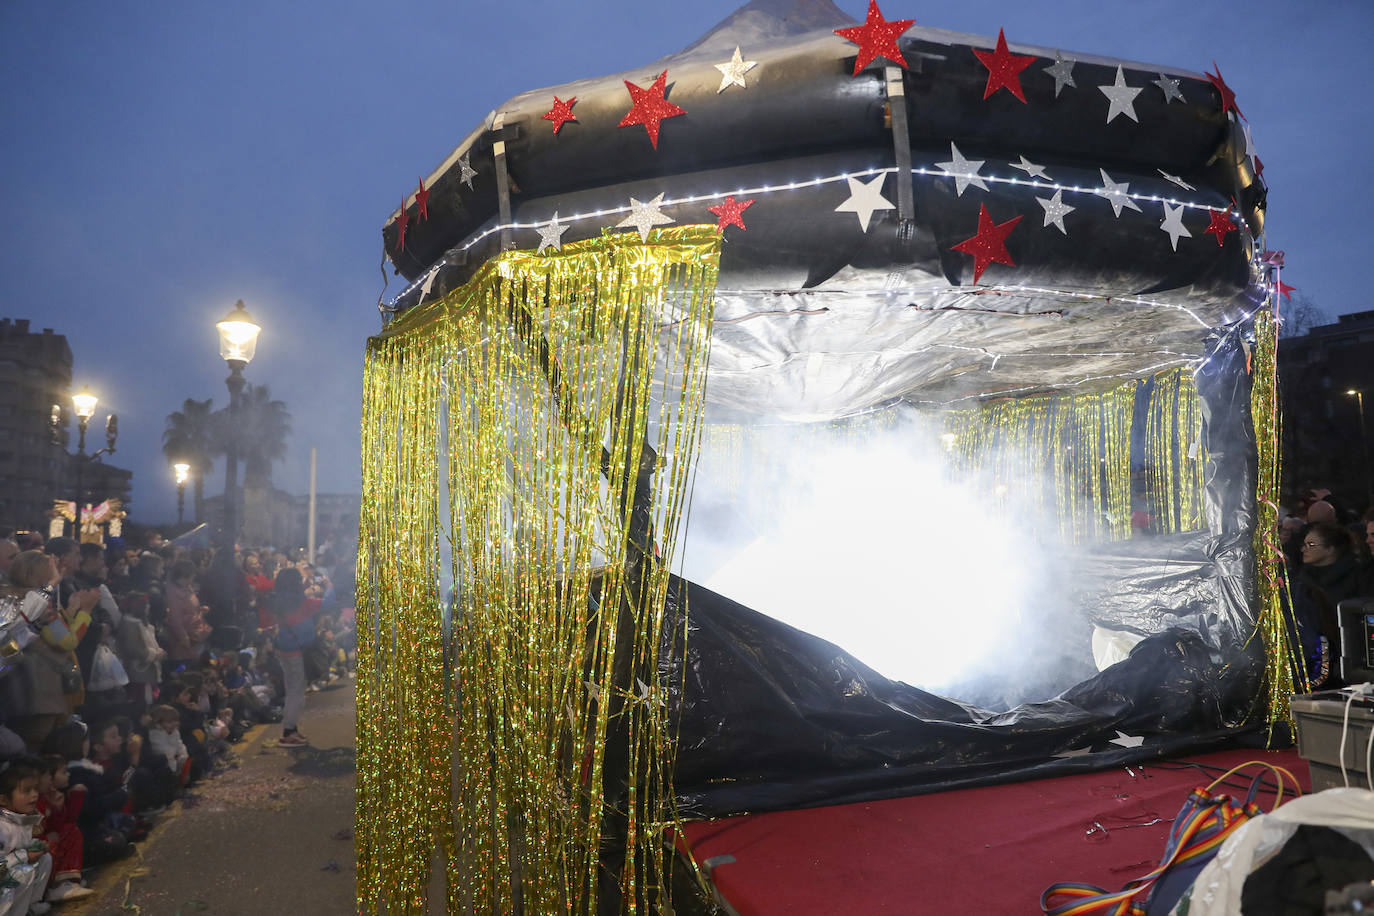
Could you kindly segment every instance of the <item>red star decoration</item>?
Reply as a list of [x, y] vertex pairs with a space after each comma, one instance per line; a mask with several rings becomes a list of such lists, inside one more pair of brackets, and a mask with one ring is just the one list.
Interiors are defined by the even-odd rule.
[[1225, 210], [1211, 210], [1210, 215], [1210, 223], [1203, 233], [1210, 233], [1216, 236], [1218, 247], [1222, 246], [1226, 234], [1237, 229], [1236, 223], [1231, 218], [1229, 211]]
[[1214, 60], [1215, 74], [1205, 71], [1204, 72], [1208, 80], [1217, 90], [1221, 97], [1223, 113], [1234, 110], [1241, 119], [1245, 117], [1236, 104], [1234, 92], [1229, 88], [1221, 76], [1219, 67]]
[[980, 204], [978, 230], [975, 236], [951, 247], [974, 257], [974, 283], [976, 284], [989, 264], [993, 262], [1015, 266], [1005, 246], [1005, 240], [1021, 219], [1020, 215], [1000, 224], [994, 224], [985, 204]]
[[752, 200], [738, 201], [730, 194], [721, 204], [707, 209], [717, 216], [717, 231], [722, 234], [727, 226], [734, 225], [747, 232], [747, 228], [742, 219], [743, 212], [756, 201]]
[[1257, 176], [1262, 179], [1264, 171], [1264, 166], [1262, 160], [1257, 156], [1254, 157], [1256, 172]]
[[632, 99], [632, 108], [624, 117], [618, 126], [626, 126], [639, 124], [644, 126], [654, 148], [656, 149], [661, 120], [685, 114], [686, 110], [666, 100], [666, 69], [656, 79], [650, 88], [644, 89], [626, 80], [625, 85], [629, 91]]
[[422, 220], [427, 220], [427, 201], [430, 193], [424, 186], [423, 178], [420, 178], [418, 189], [415, 194], [415, 198], [417, 209], [417, 223]]
[[409, 220], [409, 216], [406, 210], [405, 201], [403, 197], [399, 216], [396, 221], [397, 229], [397, 234], [396, 251], [400, 252], [404, 251], [406, 230]]
[[1000, 89], [1006, 89], [1024, 104], [1026, 100], [1019, 82], [1019, 74], [1037, 59], [1033, 56], [1025, 56], [1010, 54], [1003, 30], [999, 29], [999, 35], [995, 51], [991, 52], [975, 48], [971, 49], [973, 54], [987, 67], [989, 73], [984, 96], [984, 100], [990, 97]]
[[572, 114], [571, 109], [578, 99], [573, 97], [566, 101], [561, 100], [555, 94], [553, 107], [541, 117], [552, 122], [555, 136], [566, 122], [579, 120]]
[[1278, 283], [1278, 290], [1285, 299], [1291, 301], [1291, 293], [1297, 289], [1296, 287], [1287, 284], [1279, 280]]
[[857, 75], [861, 70], [878, 57], [882, 57], [906, 69], [906, 61], [895, 40], [914, 24], [915, 19], [885, 21], [876, 0], [870, 0], [866, 21], [863, 26], [834, 29], [835, 33], [859, 46], [853, 75]]

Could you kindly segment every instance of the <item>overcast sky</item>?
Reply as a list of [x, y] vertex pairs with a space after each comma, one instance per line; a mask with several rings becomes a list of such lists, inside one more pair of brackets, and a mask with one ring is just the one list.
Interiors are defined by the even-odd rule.
[[[639, 66], [685, 47], [740, 5], [726, 0], [671, 4], [624, 0], [273, 3], [139, 2], [79, 4], [37, 0], [6, 0], [0, 4], [0, 234], [0, 314], [66, 333], [75, 356], [75, 385], [88, 385], [122, 421], [117, 464], [134, 469], [134, 518], [155, 523], [174, 517], [175, 491], [159, 446], [165, 417], [187, 397], [227, 399], [213, 325], [240, 297], [265, 328], [248, 378], [287, 402], [296, 423], [287, 460], [273, 472], [279, 487], [304, 492], [310, 446], [319, 447], [322, 491], [357, 490], [362, 356], [366, 337], [380, 327], [375, 303], [382, 292], [380, 227], [400, 199], [494, 108], [519, 92]], [[884, 15], [934, 27], [994, 36], [1003, 27], [1009, 40], [1201, 71], [1217, 62], [1251, 124], [1270, 186], [1268, 246], [1288, 251], [1287, 279], [1333, 316], [1372, 307], [1359, 272], [1367, 261], [1363, 228], [1372, 205], [1368, 161], [1374, 133], [1366, 46], [1374, 32], [1374, 3], [1359, 0], [1216, 2], [1141, 0], [886, 0]], [[843, 0], [838, 6], [860, 20], [867, 3]], [[388, 298], [405, 285], [392, 277]], [[205, 491], [221, 490], [218, 472]]]

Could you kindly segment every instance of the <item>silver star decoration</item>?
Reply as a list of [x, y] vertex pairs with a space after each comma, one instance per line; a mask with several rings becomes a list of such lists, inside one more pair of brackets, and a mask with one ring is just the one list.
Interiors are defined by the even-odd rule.
[[1180, 81], [1176, 79], [1172, 79], [1161, 73], [1158, 80], [1152, 82], [1163, 91], [1166, 104], [1170, 103], [1173, 99], [1177, 99], [1182, 103], [1186, 104], [1186, 100], [1180, 90]]
[[714, 65], [723, 75], [717, 93], [722, 92], [731, 85], [736, 85], [742, 88], [746, 88], [745, 74], [756, 66], [756, 61], [746, 61], [742, 59], [741, 50], [737, 45], [730, 61]]
[[1076, 87], [1072, 74], [1075, 61], [1063, 58], [1060, 54], [1056, 53], [1055, 63], [1043, 69], [1047, 72], [1055, 78], [1055, 97], [1058, 97], [1064, 86]]
[[1123, 67], [1118, 66], [1115, 83], [1110, 86], [1100, 86], [1100, 91], [1111, 101], [1105, 122], [1110, 123], [1117, 116], [1123, 114], [1127, 116], [1138, 123], [1138, 118], [1134, 109], [1134, 99], [1144, 88], [1131, 88], [1125, 84]]
[[461, 171], [459, 179], [471, 189], [473, 187], [472, 179], [479, 173], [471, 167], [469, 160], [470, 153], [465, 153], [459, 158], [458, 163]]
[[1047, 181], [1051, 180], [1045, 171], [1045, 167], [1033, 163], [1026, 159], [1025, 155], [1020, 155], [1020, 163], [1008, 163], [1010, 167], [1026, 172], [1028, 176], [1043, 179]]
[[1124, 748], [1140, 747], [1144, 740], [1144, 736], [1130, 736], [1118, 730], [1116, 732], [1118, 738], [1110, 739], [1110, 743], [1118, 745]]
[[936, 163], [946, 174], [955, 178], [957, 196], [961, 196], [965, 189], [971, 184], [985, 191], [989, 191], [982, 178], [978, 177], [978, 173], [984, 164], [985, 160], [967, 160], [957, 148], [955, 144], [951, 142], [952, 161]]
[[638, 230], [642, 241], [647, 241], [647, 237], [652, 227], [656, 225], [670, 224], [676, 221], [662, 213], [660, 209], [663, 204], [664, 193], [660, 192], [656, 197], [646, 203], [630, 197], [631, 214], [617, 224], [617, 228], [633, 226]]
[[1163, 177], [1172, 183], [1186, 190], [1193, 191], [1196, 189], [1180, 177], [1166, 172], [1162, 169], [1156, 169]]
[[1113, 208], [1115, 216], [1119, 218], [1123, 207], [1127, 207], [1138, 212], [1142, 212], [1133, 199], [1128, 196], [1129, 184], [1125, 182], [1119, 183], [1113, 181], [1104, 170], [1100, 169], [1104, 185], [1101, 189], [1095, 190], [1093, 193], [1109, 201]]
[[1245, 143], [1245, 157], [1253, 159], [1256, 151], [1250, 125], [1248, 123], [1242, 126]]
[[570, 226], [558, 224], [558, 211], [555, 211], [550, 221], [542, 226], [535, 228], [540, 237], [540, 243], [536, 253], [539, 253], [550, 247], [561, 251], [562, 236]]
[[1063, 221], [1064, 217], [1069, 213], [1073, 212], [1076, 208], [1062, 202], [1062, 189], [1056, 191], [1052, 198], [1036, 198], [1045, 211], [1043, 227], [1053, 225], [1067, 236], [1067, 231]]
[[421, 301], [428, 297], [438, 276], [438, 270], [434, 269], [428, 273], [422, 283], [420, 298]]
[[867, 232], [872, 215], [876, 210], [896, 209], [894, 205], [882, 196], [882, 188], [886, 178], [886, 173], [880, 173], [867, 182], [851, 177], [846, 177], [850, 194], [848, 199], [835, 208], [835, 212], [851, 212], [857, 215], [863, 232]]
[[1168, 203], [1163, 203], [1164, 218], [1160, 225], [1161, 230], [1169, 234], [1174, 252], [1176, 251], [1179, 238], [1184, 237], [1192, 237], [1191, 232], [1183, 225], [1182, 218], [1185, 207], [1181, 205], [1172, 209]]

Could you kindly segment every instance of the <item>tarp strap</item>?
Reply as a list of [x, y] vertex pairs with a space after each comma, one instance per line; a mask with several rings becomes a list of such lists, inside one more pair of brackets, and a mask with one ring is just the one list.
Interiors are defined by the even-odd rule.
[[902, 68], [887, 66], [885, 70], [886, 93], [889, 101], [890, 118], [897, 172], [898, 190], [897, 202], [900, 234], [904, 239], [910, 235], [914, 222], [914, 208], [912, 162]]

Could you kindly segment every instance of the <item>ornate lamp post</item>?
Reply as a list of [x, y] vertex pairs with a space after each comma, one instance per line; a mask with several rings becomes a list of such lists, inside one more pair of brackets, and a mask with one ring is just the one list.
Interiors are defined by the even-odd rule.
[[[98, 403], [98, 398], [90, 392], [88, 387], [83, 386], [82, 391], [72, 396], [73, 409], [78, 419], [78, 450], [74, 456], [76, 465], [76, 482], [74, 530], [74, 540], [80, 541], [81, 537], [82, 508], [84, 497], [83, 474], [86, 463], [95, 461], [105, 454], [114, 454], [118, 429], [117, 415], [111, 414], [107, 416], [105, 429], [107, 446], [88, 456], [85, 451], [85, 442], [88, 425]], [[54, 406], [54, 418], [60, 417], [60, 411]]]
[[238, 527], [236, 496], [238, 449], [238, 417], [241, 395], [246, 383], [242, 373], [255, 354], [256, 344], [261, 328], [245, 310], [243, 300], [238, 300], [234, 308], [217, 324], [220, 343], [220, 354], [230, 369], [226, 384], [230, 393], [230, 428], [226, 449], [224, 507], [221, 550], [225, 552], [231, 566]]
[[184, 462], [173, 463], [177, 492], [177, 523], [179, 527], [183, 523], [184, 507], [184, 496], [186, 484], [189, 477], [190, 465]]
[[1372, 507], [1374, 507], [1374, 484], [1371, 480], [1370, 458], [1366, 433], [1365, 418], [1363, 404], [1363, 389], [1348, 389], [1345, 394], [1356, 398], [1360, 432], [1361, 452], [1366, 488], [1366, 497]]

